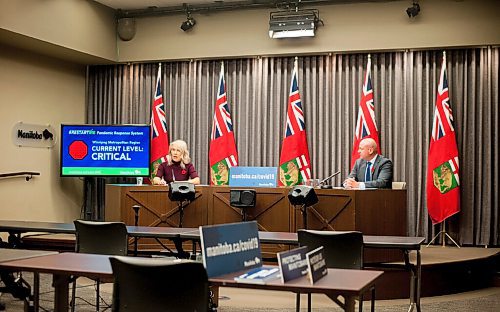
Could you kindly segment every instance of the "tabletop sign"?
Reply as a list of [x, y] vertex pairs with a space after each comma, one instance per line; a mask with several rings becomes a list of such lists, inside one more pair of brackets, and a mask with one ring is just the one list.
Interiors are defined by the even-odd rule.
[[277, 167], [247, 167], [237, 166], [230, 169], [229, 186], [240, 187], [276, 187], [277, 179]]
[[258, 232], [257, 221], [251, 221], [207, 226], [200, 226], [200, 233], [203, 263], [206, 269], [209, 278], [229, 273], [256, 268], [262, 266], [262, 258]]
[[307, 250], [307, 245], [302, 247], [296, 248], [291, 250], [277, 253], [278, 262], [281, 273], [282, 282], [287, 282], [294, 279], [298, 278], [307, 274], [308, 268], [306, 256]]
[[323, 245], [307, 253], [306, 256], [308, 268], [309, 279], [312, 285], [329, 273], [328, 270], [323, 252], [324, 250]]

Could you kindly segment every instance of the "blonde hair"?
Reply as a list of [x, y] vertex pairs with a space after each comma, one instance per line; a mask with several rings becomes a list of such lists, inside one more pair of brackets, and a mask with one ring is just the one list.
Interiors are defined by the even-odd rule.
[[168, 165], [172, 165], [172, 158], [170, 153], [173, 147], [175, 147], [181, 151], [182, 155], [180, 164], [181, 168], [185, 169], [185, 165], [190, 163], [191, 161], [191, 157], [190, 159], [189, 153], [186, 142], [182, 140], [176, 140], [172, 142], [171, 141], [169, 148], [169, 153], [167, 156], [167, 161]]

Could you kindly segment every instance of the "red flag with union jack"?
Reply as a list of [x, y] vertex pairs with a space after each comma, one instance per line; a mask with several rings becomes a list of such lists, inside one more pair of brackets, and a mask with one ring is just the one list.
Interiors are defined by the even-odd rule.
[[161, 64], [159, 64], [154, 101], [152, 106], [151, 123], [151, 169], [151, 180], [155, 177], [158, 166], [165, 161], [169, 151], [169, 144], [165, 108], [161, 88]]
[[229, 181], [229, 169], [234, 166], [238, 166], [238, 158], [230, 110], [227, 100], [226, 89], [224, 75], [224, 64], [221, 62], [221, 68], [218, 88], [217, 99], [215, 105], [209, 152], [209, 160], [211, 180], [211, 185], [228, 185]]
[[294, 63], [289, 98], [287, 108], [287, 116], [286, 121], [285, 136], [283, 140], [280, 158], [279, 173], [279, 186], [291, 186], [303, 183], [311, 178], [311, 166], [306, 136], [305, 120], [300, 97], [297, 74], [297, 58]]
[[452, 111], [449, 104], [449, 93], [447, 76], [446, 71], [446, 57], [444, 51], [443, 56], [442, 65], [434, 115], [432, 125], [432, 136], [430, 142], [427, 173], [427, 204], [428, 212], [433, 224], [439, 223], [460, 211], [460, 192], [458, 151], [453, 123]]
[[371, 58], [369, 54], [368, 58], [367, 67], [363, 85], [362, 95], [360, 100], [354, 140], [351, 161], [351, 168], [354, 166], [355, 162], [359, 157], [358, 151], [361, 140], [368, 137], [374, 139], [378, 147], [378, 153], [381, 153], [379, 138], [375, 117], [373, 93], [371, 78]]

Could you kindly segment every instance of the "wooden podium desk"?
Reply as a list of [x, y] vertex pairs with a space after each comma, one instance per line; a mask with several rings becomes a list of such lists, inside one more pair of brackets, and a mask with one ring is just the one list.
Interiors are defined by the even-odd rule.
[[[308, 209], [308, 229], [325, 230], [359, 230], [365, 235], [392, 236], [407, 236], [406, 218], [407, 208], [406, 190], [381, 189], [377, 190], [348, 190], [340, 188], [336, 189], [315, 189], [319, 202]], [[168, 186], [128, 185], [111, 184], [106, 186], [105, 209], [105, 221], [122, 221], [129, 225], [134, 225], [134, 213], [132, 206], [137, 205], [141, 206], [138, 225], [143, 226], [177, 227], [179, 223], [179, 203], [170, 201], [168, 197]], [[289, 203], [288, 196], [290, 188], [278, 187], [280, 188], [256, 188], [256, 206], [246, 210], [247, 220], [257, 220], [260, 231], [281, 232], [294, 232], [303, 227], [303, 218], [299, 209]], [[190, 227], [237, 222], [242, 220], [241, 210], [230, 205], [229, 199], [230, 187], [218, 186], [196, 185], [196, 199], [184, 207], [183, 227]], [[366, 250], [365, 255], [365, 262], [386, 262], [400, 259], [400, 254], [387, 250]], [[288, 249], [289, 245], [276, 245], [264, 246], [263, 252], [265, 256]], [[142, 238], [139, 242], [139, 249], [158, 249], [157, 241]]]

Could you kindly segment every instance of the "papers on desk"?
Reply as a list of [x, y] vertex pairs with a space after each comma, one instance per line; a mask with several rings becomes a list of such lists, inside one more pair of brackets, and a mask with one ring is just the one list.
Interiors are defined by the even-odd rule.
[[262, 266], [264, 267], [259, 267], [251, 270], [233, 279], [237, 282], [248, 283], [260, 284], [264, 284], [269, 281], [280, 278], [280, 271], [278, 267], [266, 267]]

